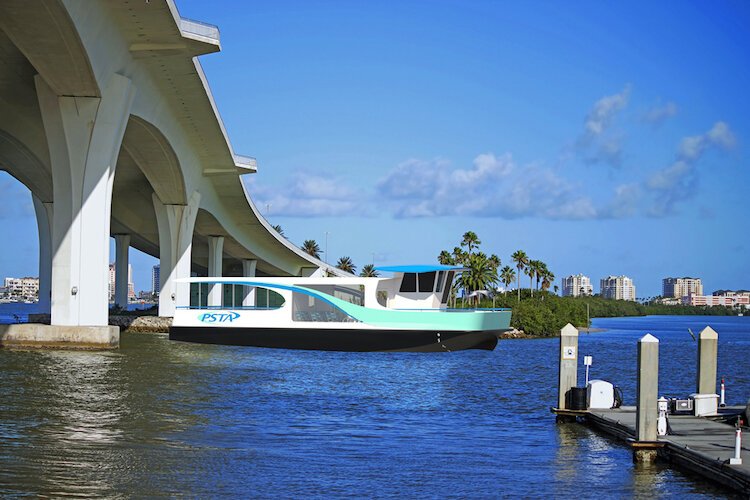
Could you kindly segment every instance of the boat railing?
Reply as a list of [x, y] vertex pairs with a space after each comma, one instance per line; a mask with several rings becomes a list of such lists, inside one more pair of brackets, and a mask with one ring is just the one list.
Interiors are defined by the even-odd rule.
[[215, 306], [197, 305], [183, 306], [177, 306], [176, 309], [191, 310], [276, 310], [281, 308], [283, 306], [251, 306], [231, 305], [227, 305]]
[[493, 312], [511, 311], [511, 308], [395, 308], [392, 310], [405, 311], [434, 312]]

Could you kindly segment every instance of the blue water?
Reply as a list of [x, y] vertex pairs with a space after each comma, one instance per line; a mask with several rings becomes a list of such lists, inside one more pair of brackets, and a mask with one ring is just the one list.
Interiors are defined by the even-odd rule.
[[[5, 324], [25, 322], [29, 322], [29, 314], [35, 314], [44, 312], [37, 303], [0, 303], [0, 324]], [[132, 311], [153, 308], [153, 304], [132, 303], [128, 305], [128, 310]]]
[[[629, 448], [577, 424], [557, 424], [549, 410], [556, 402], [558, 339], [503, 340], [494, 352], [468, 351], [446, 354], [312, 352], [188, 344], [168, 341], [165, 336], [124, 333], [120, 350], [110, 352], [0, 351], [0, 496], [160, 496], [282, 498], [370, 497], [375, 498], [633, 498], [725, 498], [732, 494], [696, 477], [664, 465], [634, 466]], [[665, 394], [684, 395], [694, 392], [696, 346], [686, 329], [697, 332], [709, 322], [719, 333], [719, 371], [727, 377], [729, 404], [743, 402], [750, 396], [750, 318], [643, 317], [594, 320], [594, 326], [608, 331], [580, 335], [580, 353], [594, 356], [591, 377], [610, 380], [623, 388], [626, 405], [634, 400], [636, 340], [647, 332], [661, 340], [660, 388]]]

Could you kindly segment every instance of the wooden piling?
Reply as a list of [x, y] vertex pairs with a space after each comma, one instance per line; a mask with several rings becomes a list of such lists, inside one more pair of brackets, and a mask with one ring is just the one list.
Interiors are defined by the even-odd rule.
[[640, 445], [634, 447], [634, 461], [639, 462], [653, 462], [656, 457], [656, 452], [648, 446], [648, 443], [655, 443], [657, 439], [657, 431], [658, 409], [657, 405], [658, 391], [658, 362], [659, 340], [651, 334], [647, 334], [638, 341], [637, 401], [636, 430], [636, 440]]
[[718, 347], [718, 334], [710, 326], [706, 326], [699, 334], [698, 343], [696, 390], [697, 394], [716, 394], [717, 365]]
[[573, 387], [577, 387], [577, 379], [578, 337], [578, 330], [569, 323], [561, 330], [560, 337], [559, 368], [558, 391], [558, 408], [562, 409], [566, 408], [566, 393]]

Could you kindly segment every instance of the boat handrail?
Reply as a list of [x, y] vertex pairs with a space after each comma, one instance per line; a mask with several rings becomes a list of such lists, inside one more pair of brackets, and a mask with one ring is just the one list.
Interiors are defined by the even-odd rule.
[[423, 311], [446, 312], [465, 312], [488, 311], [511, 311], [511, 308], [393, 308], [390, 310], [411, 311]]
[[284, 306], [243, 306], [231, 305], [213, 306], [193, 305], [188, 306], [176, 306], [176, 309], [197, 310], [265, 310], [274, 310], [282, 308]]

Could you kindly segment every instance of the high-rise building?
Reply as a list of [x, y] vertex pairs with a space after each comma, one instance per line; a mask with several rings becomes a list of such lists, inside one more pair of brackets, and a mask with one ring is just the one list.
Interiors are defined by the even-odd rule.
[[562, 283], [562, 295], [576, 297], [576, 296], [593, 295], [593, 289], [589, 277], [581, 274], [568, 276], [563, 278]]
[[152, 295], [158, 295], [160, 291], [160, 265], [158, 264], [152, 267]]
[[635, 287], [631, 278], [624, 276], [609, 276], [600, 280], [600, 293], [603, 298], [635, 301]]
[[703, 295], [703, 286], [700, 278], [693, 278], [689, 277], [679, 278], [670, 278], [663, 278], [663, 287], [662, 296], [666, 298], [676, 298], [680, 299], [690, 295]]
[[[116, 266], [113, 262], [109, 266], [109, 301], [113, 302], [115, 298]], [[128, 268], [128, 291], [127, 293], [128, 299], [133, 300], [136, 298], [134, 288], [134, 284], [132, 280], [132, 267], [129, 263]]]

